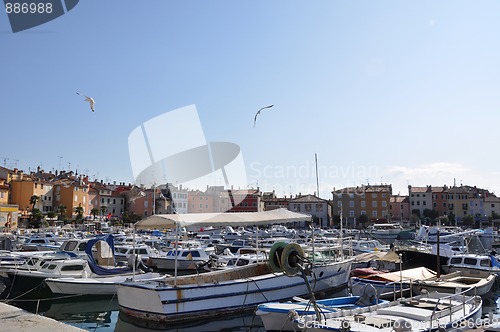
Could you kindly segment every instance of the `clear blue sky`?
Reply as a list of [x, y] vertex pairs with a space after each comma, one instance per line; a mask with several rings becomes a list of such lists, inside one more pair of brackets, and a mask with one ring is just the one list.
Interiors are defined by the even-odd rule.
[[[84, 0], [62, 17], [24, 32], [12, 33], [5, 13], [0, 13], [1, 76], [1, 132], [0, 163], [26, 170], [40, 166], [46, 170], [71, 167], [103, 180], [134, 182], [126, 140], [133, 129], [153, 117], [187, 105], [196, 104], [207, 141], [223, 141], [237, 143], [242, 149], [249, 184], [265, 190], [276, 190], [278, 195], [315, 192], [314, 155], [318, 155], [321, 197], [330, 198], [332, 188], [373, 183], [392, 183], [395, 193], [407, 194], [407, 185], [421, 186], [460, 183], [486, 188], [500, 194], [499, 118], [500, 100], [500, 2], [494, 1], [179, 1]], [[96, 112], [92, 113], [77, 91], [94, 97]], [[270, 104], [275, 107], [262, 112], [254, 129], [253, 118], [257, 109]], [[167, 138], [165, 144], [176, 144], [176, 138]]]

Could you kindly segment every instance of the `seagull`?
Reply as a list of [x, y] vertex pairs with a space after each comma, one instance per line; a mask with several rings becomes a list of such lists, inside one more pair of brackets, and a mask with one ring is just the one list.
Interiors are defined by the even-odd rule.
[[95, 102], [93, 98], [91, 97], [89, 97], [85, 95], [83, 95], [77, 92], [77, 94], [85, 97], [85, 100], [83, 101], [88, 101], [90, 104], [90, 109], [91, 109], [93, 113], [94, 111], [94, 106]]
[[255, 113], [254, 122], [254, 128], [256, 123], [257, 117], [263, 109], [265, 109], [273, 107], [275, 105], [268, 105], [270, 106], [263, 107], [257, 111], [256, 115]]

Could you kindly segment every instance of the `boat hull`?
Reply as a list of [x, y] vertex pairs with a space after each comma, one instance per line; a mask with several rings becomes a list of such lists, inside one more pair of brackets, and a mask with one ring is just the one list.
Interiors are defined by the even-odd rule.
[[[229, 313], [233, 314], [238, 311], [253, 310], [259, 304], [271, 301], [289, 299], [295, 296], [303, 296], [308, 295], [307, 285], [300, 276], [289, 277], [282, 273], [272, 273], [266, 263], [261, 263], [245, 267], [202, 274], [198, 276], [180, 277], [176, 286], [159, 283], [127, 283], [118, 286], [117, 292], [120, 311], [137, 319], [160, 322], [178, 322], [209, 317], [223, 316]], [[308, 277], [309, 283], [314, 286], [314, 292], [334, 291], [346, 287], [348, 281], [352, 259], [312, 268], [314, 277]], [[242, 277], [223, 280], [223, 276], [228, 273]], [[183, 280], [189, 281], [184, 284]]]
[[149, 272], [142, 274], [138, 274], [134, 276], [130, 275], [117, 276], [94, 278], [49, 278], [45, 280], [45, 282], [52, 292], [56, 294], [79, 295], [112, 295], [116, 293], [117, 285], [124, 282], [131, 281], [133, 277], [136, 280], [146, 280], [163, 279], [159, 273], [153, 273]]

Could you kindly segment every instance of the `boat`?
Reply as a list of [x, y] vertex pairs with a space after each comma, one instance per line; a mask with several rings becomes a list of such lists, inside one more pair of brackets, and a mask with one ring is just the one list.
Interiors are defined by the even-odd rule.
[[[302, 247], [296, 243], [287, 244], [279, 242], [271, 248], [269, 261], [194, 275], [174, 276], [161, 281], [129, 282], [118, 285], [117, 296], [121, 313], [139, 320], [159, 322], [179, 322], [221, 316], [241, 311], [254, 310], [259, 303], [290, 299], [294, 296], [309, 295], [309, 289], [303, 278], [315, 285], [314, 292], [321, 292], [338, 290], [346, 287], [351, 267], [352, 259], [341, 256], [331, 256], [330, 262], [314, 263], [306, 259]], [[282, 209], [277, 209], [272, 211], [258, 212], [154, 215], [135, 223], [136, 228], [178, 228], [184, 226], [217, 226], [264, 225], [278, 223], [311, 221], [311, 216]], [[304, 271], [302, 277], [297, 275], [301, 270]]]
[[424, 292], [423, 294], [387, 303], [379, 304], [375, 312], [362, 308], [347, 311], [330, 313], [318, 320], [315, 315], [301, 315], [291, 312], [294, 331], [301, 331], [314, 332], [319, 331], [384, 332], [410, 332], [441, 331], [460, 328], [461, 324], [480, 320], [482, 312], [482, 299], [478, 296], [469, 296], [464, 293], [452, 294], [433, 292]]
[[36, 236], [34, 237], [30, 237], [25, 239], [24, 243], [22, 243], [21, 248], [22, 251], [58, 251], [62, 243], [62, 240], [54, 237], [42, 237]]
[[59, 278], [63, 277], [76, 278], [82, 278], [115, 275], [133, 275], [135, 267], [117, 267], [115, 263], [113, 249], [113, 237], [110, 235], [90, 239], [85, 242], [85, 258], [81, 258], [78, 243], [83, 244], [77, 241], [74, 244], [74, 251], [58, 251], [43, 255], [34, 255], [24, 264], [6, 271], [11, 287], [16, 290], [26, 291], [40, 287], [46, 278]]
[[106, 276], [77, 278], [60, 277], [56, 278], [46, 278], [44, 282], [54, 294], [77, 295], [112, 295], [116, 293], [117, 285], [124, 282], [135, 280], [162, 280], [166, 277], [156, 272], [146, 272], [144, 273]]
[[157, 256], [150, 256], [147, 264], [160, 270], [173, 270], [176, 268], [179, 270], [197, 270], [202, 265], [210, 261], [210, 257], [204, 248], [199, 247], [195, 248], [179, 248], [172, 248], [163, 254], [161, 253]]
[[399, 236], [397, 235], [404, 230], [402, 226], [400, 224], [384, 223], [380, 223], [378, 224], [374, 224], [367, 227], [367, 231], [370, 235], [376, 239], [395, 239]]
[[477, 295], [482, 296], [489, 293], [495, 283], [496, 275], [487, 272], [483, 272], [481, 277], [477, 274], [472, 275], [466, 271], [459, 271], [426, 280], [419, 280], [412, 284], [413, 290], [415, 294], [419, 294], [423, 288], [429, 291], [435, 291], [443, 293], [457, 293], [467, 289], [466, 295]]
[[411, 291], [411, 284], [418, 280], [427, 280], [436, 276], [436, 272], [433, 271], [424, 267], [417, 268], [385, 273], [378, 273], [361, 277], [350, 277], [350, 287], [352, 295], [359, 295], [363, 294], [364, 290], [367, 285], [371, 285], [376, 289], [378, 297], [384, 299], [397, 299], [395, 298], [408, 295]]
[[480, 254], [457, 254], [459, 255], [454, 255], [449, 258], [447, 264], [443, 265], [442, 268], [445, 273], [449, 273], [459, 271], [466, 271], [470, 274], [480, 276], [483, 272], [494, 273], [498, 277], [500, 277], [500, 263], [494, 255]]
[[379, 242], [378, 240], [374, 239], [352, 239], [351, 241], [350, 239], [352, 249], [355, 255], [356, 254], [371, 252], [387, 251], [390, 249], [388, 245], [384, 245]]
[[293, 301], [279, 302], [271, 302], [258, 305], [255, 314], [261, 318], [266, 331], [294, 331], [292, 322], [290, 319], [291, 315], [289, 314], [291, 310], [295, 313], [301, 316], [306, 315], [322, 315], [339, 312], [345, 310], [352, 310], [362, 308], [366, 308], [368, 311], [375, 310], [378, 304], [385, 303], [387, 301], [368, 296], [346, 296], [344, 297], [330, 298], [314, 301], [304, 299], [295, 297]]

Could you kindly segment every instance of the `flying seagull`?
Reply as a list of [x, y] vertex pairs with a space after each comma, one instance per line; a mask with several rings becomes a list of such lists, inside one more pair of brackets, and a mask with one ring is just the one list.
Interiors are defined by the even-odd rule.
[[85, 100], [83, 101], [88, 101], [90, 104], [90, 109], [91, 109], [93, 113], [94, 111], [94, 106], [95, 102], [93, 98], [91, 97], [89, 97], [85, 95], [83, 95], [77, 92], [77, 94], [85, 97]]
[[257, 117], [263, 109], [265, 109], [273, 107], [275, 105], [268, 105], [270, 106], [263, 107], [257, 111], [256, 115], [255, 113], [254, 122], [254, 128], [256, 123]]

